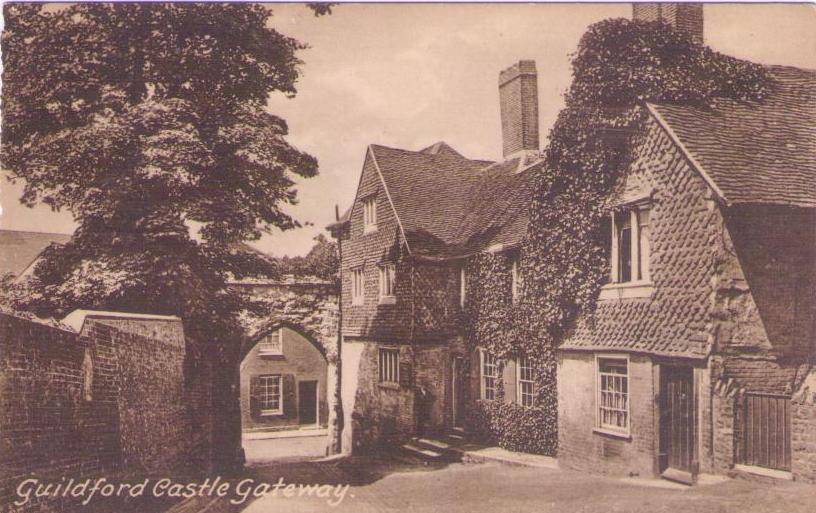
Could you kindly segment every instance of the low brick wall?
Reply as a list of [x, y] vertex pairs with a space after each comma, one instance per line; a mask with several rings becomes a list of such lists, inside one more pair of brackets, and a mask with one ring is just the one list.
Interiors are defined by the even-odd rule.
[[[81, 335], [60, 325], [28, 320], [0, 312], [0, 511], [11, 511], [17, 485], [25, 478], [37, 478], [47, 482], [101, 476], [108, 478], [153, 475], [180, 471], [203, 452], [209, 460], [209, 402], [207, 377], [191, 372], [180, 324], [172, 329], [163, 328], [154, 331], [155, 338], [139, 333], [147, 324], [131, 321], [129, 326], [116, 326], [92, 319], [86, 321]], [[52, 500], [47, 503], [29, 502], [24, 510], [74, 511], [68, 500]], [[193, 423], [195, 415], [199, 416], [197, 425]]]

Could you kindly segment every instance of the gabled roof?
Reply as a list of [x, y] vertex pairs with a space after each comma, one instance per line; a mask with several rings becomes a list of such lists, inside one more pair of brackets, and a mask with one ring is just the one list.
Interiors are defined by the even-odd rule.
[[670, 104], [649, 105], [649, 109], [698, 170], [727, 204], [762, 203], [816, 208], [816, 72], [783, 66], [768, 66], [768, 71], [773, 80], [772, 91], [768, 98], [761, 102], [739, 102], [732, 100], [719, 100], [710, 108]]
[[30, 266], [45, 249], [53, 243], [64, 244], [70, 240], [71, 234], [23, 231], [5, 230], [0, 230], [0, 275], [11, 272], [18, 276]]
[[448, 258], [460, 256], [484, 250], [495, 244], [515, 245], [520, 242], [526, 230], [528, 215], [527, 206], [533, 190], [533, 176], [539, 167], [532, 165], [518, 173], [520, 157], [500, 164], [488, 161], [467, 159], [445, 143], [438, 143], [419, 152], [372, 145], [370, 149], [401, 225], [411, 253], [419, 256]]

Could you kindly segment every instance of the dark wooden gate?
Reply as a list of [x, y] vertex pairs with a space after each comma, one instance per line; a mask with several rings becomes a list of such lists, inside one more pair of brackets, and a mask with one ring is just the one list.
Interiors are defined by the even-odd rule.
[[661, 370], [662, 383], [661, 394], [661, 437], [660, 441], [661, 451], [665, 456], [662, 470], [672, 469], [688, 474], [688, 479], [692, 479], [696, 472], [695, 457], [696, 436], [695, 431], [695, 407], [693, 369], [688, 367], [673, 367], [663, 366]]
[[746, 393], [737, 410], [737, 463], [787, 471], [791, 471], [791, 418], [790, 399], [786, 396]]

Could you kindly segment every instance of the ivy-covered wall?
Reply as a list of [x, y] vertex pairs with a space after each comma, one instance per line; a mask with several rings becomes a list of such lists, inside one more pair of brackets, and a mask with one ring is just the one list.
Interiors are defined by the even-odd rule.
[[[468, 349], [473, 352], [484, 349], [502, 361], [500, 373], [503, 379], [498, 380], [498, 397], [494, 400], [481, 400], [477, 394], [471, 402], [471, 413], [468, 427], [477, 436], [511, 450], [554, 455], [557, 447], [557, 402], [555, 380], [555, 361], [553, 348], [525, 328], [529, 325], [522, 320], [526, 312], [520, 297], [514, 300], [512, 293], [512, 262], [517, 259], [522, 270], [525, 256], [523, 251], [510, 250], [499, 253], [483, 253], [468, 260], [467, 267], [467, 290], [464, 313], [461, 321]], [[533, 406], [520, 406], [515, 395], [515, 361], [522, 356], [530, 359], [535, 370], [535, 396]], [[481, 370], [477, 367], [470, 372], [481, 378]], [[522, 289], [525, 277], [522, 273], [520, 283]], [[478, 357], [470, 360], [479, 362]]]

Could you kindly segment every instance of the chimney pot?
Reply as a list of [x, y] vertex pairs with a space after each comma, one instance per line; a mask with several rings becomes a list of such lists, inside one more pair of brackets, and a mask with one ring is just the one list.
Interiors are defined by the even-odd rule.
[[507, 158], [521, 151], [539, 151], [538, 97], [536, 64], [534, 60], [521, 60], [499, 73], [500, 108], [503, 140], [503, 156]]
[[676, 30], [689, 36], [694, 42], [703, 43], [703, 3], [682, 2], [680, 3], [633, 3], [633, 20], [640, 21], [662, 21], [670, 25]]

